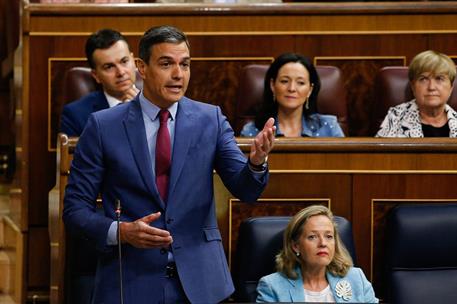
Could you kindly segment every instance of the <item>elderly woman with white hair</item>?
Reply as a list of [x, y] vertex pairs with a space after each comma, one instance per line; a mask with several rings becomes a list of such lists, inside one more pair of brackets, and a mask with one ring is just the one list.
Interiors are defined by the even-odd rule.
[[454, 80], [456, 75], [456, 67], [454, 63], [447, 55], [430, 50], [418, 54], [414, 57], [409, 66], [408, 75], [412, 91], [415, 99], [390, 108], [376, 136], [381, 137], [457, 137], [457, 112], [450, 107], [447, 103], [452, 93]]

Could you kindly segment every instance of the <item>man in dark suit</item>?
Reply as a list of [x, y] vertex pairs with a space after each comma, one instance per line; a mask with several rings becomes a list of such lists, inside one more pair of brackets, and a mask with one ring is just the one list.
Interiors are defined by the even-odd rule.
[[[248, 159], [238, 148], [233, 131], [219, 107], [195, 101], [184, 97], [190, 78], [190, 56], [188, 39], [180, 30], [170, 26], [150, 28], [141, 38], [138, 68], [143, 80], [143, 90], [132, 102], [92, 114], [77, 146], [65, 195], [63, 217], [66, 227], [95, 240], [101, 253], [97, 270], [94, 303], [119, 303], [119, 286], [117, 245], [116, 200], [120, 200], [122, 207], [120, 238], [122, 246], [123, 288], [125, 303], [217, 303], [227, 298], [234, 290], [217, 224], [213, 191], [213, 170], [215, 169], [228, 189], [242, 201], [253, 202], [258, 198], [266, 185], [268, 177], [267, 156], [274, 144], [274, 118], [267, 121], [264, 128], [253, 141]], [[101, 215], [95, 212], [95, 200], [100, 192], [102, 196], [105, 214]]]
[[[102, 29], [89, 36], [86, 42], [85, 50], [88, 63], [91, 68], [92, 75], [96, 81], [101, 86], [101, 90], [89, 94], [76, 101], [67, 104], [63, 109], [61, 120], [60, 131], [70, 136], [80, 136], [91, 113], [112, 107], [124, 101], [133, 99], [139, 91], [134, 87], [136, 72], [136, 67], [133, 55], [124, 36], [117, 31], [110, 29]], [[94, 245], [85, 238], [71, 235], [68, 240], [67, 246], [71, 252], [69, 256], [71, 264], [67, 270], [69, 277], [66, 287], [67, 303], [72, 304], [89, 303], [93, 293], [97, 259], [97, 253]]]
[[91, 113], [114, 106], [125, 101], [133, 99], [137, 95], [138, 90], [135, 86], [136, 67], [133, 55], [124, 36], [120, 33], [111, 29], [103, 29], [91, 35], [86, 42], [85, 49], [87, 60], [91, 69], [92, 75], [97, 83], [101, 85], [102, 90], [91, 93], [77, 100], [66, 105], [63, 109], [61, 120], [60, 131], [70, 136], [80, 136]]

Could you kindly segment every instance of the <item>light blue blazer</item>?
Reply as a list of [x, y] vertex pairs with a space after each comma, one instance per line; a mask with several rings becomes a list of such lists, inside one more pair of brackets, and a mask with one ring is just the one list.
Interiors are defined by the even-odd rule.
[[[339, 277], [327, 272], [326, 276], [333, 294], [336, 303], [378, 303], [379, 301], [375, 296], [371, 283], [367, 280], [361, 268], [351, 267], [349, 271], [345, 277]], [[302, 276], [300, 269], [297, 269], [298, 277], [296, 280], [290, 279], [283, 274], [278, 272], [262, 277], [257, 287], [258, 296], [256, 302], [262, 303], [267, 302], [305, 302]], [[341, 293], [336, 292], [336, 288], [337, 284], [347, 286], [344, 281], [349, 283], [350, 294], [348, 297], [348, 291], [344, 297]]]

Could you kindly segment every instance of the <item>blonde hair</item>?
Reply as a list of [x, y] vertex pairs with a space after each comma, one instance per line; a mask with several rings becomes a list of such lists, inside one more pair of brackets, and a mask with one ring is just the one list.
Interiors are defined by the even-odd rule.
[[292, 245], [298, 241], [303, 231], [303, 229], [308, 219], [314, 216], [322, 215], [328, 217], [332, 223], [334, 228], [335, 251], [333, 259], [327, 267], [327, 271], [336, 276], [345, 276], [349, 270], [353, 265], [352, 259], [340, 238], [337, 227], [334, 221], [332, 212], [327, 207], [320, 205], [312, 205], [301, 210], [291, 219], [284, 233], [283, 248], [280, 253], [276, 256], [276, 267], [277, 271], [282, 273], [291, 279], [297, 279], [298, 275], [295, 269], [299, 265], [303, 268], [302, 261], [296, 254], [292, 248]]
[[431, 50], [427, 50], [416, 55], [411, 62], [409, 66], [408, 75], [409, 80], [412, 81], [418, 78], [418, 76], [425, 72], [430, 72], [433, 74], [446, 74], [449, 78], [452, 85], [456, 76], [456, 68], [455, 64], [447, 55]]

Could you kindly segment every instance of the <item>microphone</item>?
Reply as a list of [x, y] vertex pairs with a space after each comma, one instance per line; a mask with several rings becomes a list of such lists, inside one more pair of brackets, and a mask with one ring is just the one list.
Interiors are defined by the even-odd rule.
[[120, 224], [121, 208], [121, 204], [119, 199], [117, 199], [116, 202], [116, 209], [115, 211], [117, 219], [117, 237], [118, 249], [119, 269], [119, 277], [120, 303], [122, 304], [124, 303], [123, 298], [123, 282], [122, 277], [123, 279], [122, 270], [122, 259], [121, 250], [120, 229]]

